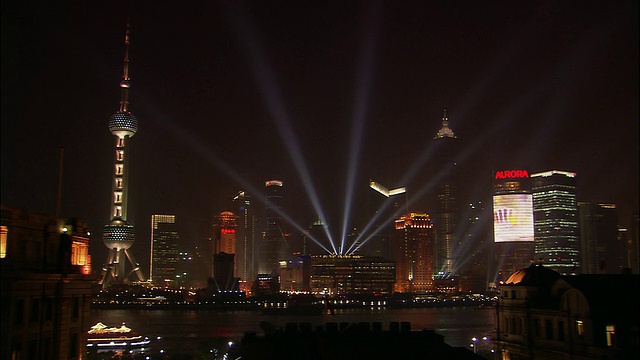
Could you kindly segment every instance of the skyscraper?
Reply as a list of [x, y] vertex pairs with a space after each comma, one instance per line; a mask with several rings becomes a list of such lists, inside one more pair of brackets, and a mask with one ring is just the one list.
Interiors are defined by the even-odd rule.
[[259, 272], [262, 274], [269, 274], [277, 272], [279, 263], [286, 250], [284, 242], [284, 234], [282, 230], [282, 218], [280, 214], [282, 207], [282, 192], [283, 182], [279, 180], [271, 180], [265, 182], [266, 199], [266, 228], [260, 251], [260, 267]]
[[151, 250], [150, 273], [149, 277], [154, 285], [164, 287], [172, 287], [176, 284], [177, 267], [179, 259], [179, 239], [175, 215], [166, 215], [156, 214], [151, 216]]
[[430, 218], [426, 213], [418, 212], [412, 212], [401, 217], [395, 221], [394, 249], [396, 265], [396, 278], [395, 291], [405, 293], [424, 293], [433, 291], [434, 255], [433, 249], [434, 237], [434, 230]]
[[581, 254], [582, 272], [586, 274], [612, 274], [619, 273], [617, 266], [617, 259], [619, 259], [617, 250], [618, 234], [618, 218], [617, 209], [615, 204], [596, 204], [584, 202], [579, 202], [578, 207], [580, 230], [579, 234]]
[[437, 176], [441, 179], [437, 185], [435, 226], [436, 238], [435, 270], [437, 275], [446, 276], [458, 271], [455, 256], [460, 240], [456, 233], [458, 222], [458, 190], [455, 158], [457, 142], [457, 138], [448, 125], [448, 119], [445, 108], [442, 120], [442, 126], [434, 138], [437, 151]]
[[495, 273], [493, 277], [494, 282], [504, 280], [514, 272], [528, 266], [534, 255], [534, 232], [533, 209], [533, 198], [531, 192], [531, 185], [528, 170], [504, 170], [495, 172], [493, 180], [493, 208], [494, 248]]
[[255, 249], [256, 229], [256, 219], [250, 196], [243, 191], [239, 191], [233, 199], [234, 211], [237, 215], [236, 252], [237, 276], [242, 280], [247, 281], [254, 280], [256, 275], [256, 253]]
[[578, 237], [578, 218], [576, 198], [576, 174], [564, 171], [552, 170], [531, 175], [533, 196], [534, 222], [534, 249], [536, 258], [541, 258], [546, 266], [564, 275], [574, 275], [580, 272], [580, 245]]
[[218, 290], [224, 291], [231, 290], [237, 290], [239, 284], [235, 274], [237, 272], [235, 260], [236, 246], [236, 217], [232, 212], [224, 211], [218, 215], [217, 222], [213, 227], [213, 238], [214, 242], [213, 257], [213, 278]]
[[129, 44], [129, 27], [127, 23], [125, 38], [124, 72], [120, 83], [121, 95], [120, 108], [111, 118], [109, 122], [110, 132], [116, 137], [114, 175], [112, 185], [111, 221], [103, 229], [103, 242], [109, 249], [109, 253], [102, 283], [104, 289], [112, 282], [119, 283], [125, 282], [127, 274], [125, 270], [125, 257], [129, 260], [139, 280], [143, 282], [144, 278], [133, 256], [128, 250], [133, 244], [135, 240], [134, 226], [127, 222], [128, 176], [129, 159], [125, 150], [130, 138], [134, 136], [138, 129], [138, 121], [128, 109], [128, 94], [130, 86], [130, 79], [128, 74], [129, 60], [128, 56]]

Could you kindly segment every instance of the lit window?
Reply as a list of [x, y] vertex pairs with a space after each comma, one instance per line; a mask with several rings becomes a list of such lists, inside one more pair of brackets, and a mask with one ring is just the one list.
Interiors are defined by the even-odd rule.
[[5, 258], [6, 256], [6, 252], [7, 240], [8, 230], [7, 226], [1, 226], [0, 229], [0, 258]]
[[606, 332], [607, 346], [612, 347], [615, 345], [615, 326], [613, 325], [607, 325], [606, 328]]
[[583, 336], [584, 334], [584, 326], [583, 321], [579, 320], [576, 320], [576, 329], [577, 333], [579, 336]]

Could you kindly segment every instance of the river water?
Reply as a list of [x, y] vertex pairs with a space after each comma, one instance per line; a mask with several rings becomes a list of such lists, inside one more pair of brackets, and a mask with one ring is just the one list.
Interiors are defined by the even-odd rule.
[[334, 315], [293, 316], [289, 315], [266, 315], [251, 311], [223, 312], [204, 310], [91, 310], [92, 325], [99, 321], [109, 326], [118, 326], [125, 322], [128, 327], [152, 339], [150, 354], [158, 354], [161, 350], [164, 358], [171, 358], [171, 354], [192, 354], [205, 342], [215, 339], [239, 341], [245, 332], [255, 332], [260, 336], [264, 334], [260, 327], [260, 321], [268, 321], [277, 328], [284, 328], [285, 323], [311, 323], [314, 327], [331, 322], [341, 323], [382, 322], [382, 330], [388, 330], [390, 322], [410, 322], [412, 331], [426, 329], [435, 330], [436, 333], [444, 336], [444, 342], [452, 346], [471, 348], [472, 338], [480, 339], [476, 346], [479, 354], [489, 358], [492, 345], [491, 340], [494, 336], [494, 312], [490, 309], [478, 310], [471, 307], [451, 307], [445, 308], [395, 309], [383, 308], [337, 309]]

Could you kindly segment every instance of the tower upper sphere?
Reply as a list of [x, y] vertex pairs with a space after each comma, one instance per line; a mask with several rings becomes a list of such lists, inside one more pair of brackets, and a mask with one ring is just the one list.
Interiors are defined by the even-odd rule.
[[136, 117], [130, 112], [117, 111], [111, 118], [109, 122], [109, 128], [112, 134], [119, 137], [123, 137], [127, 136], [132, 137], [137, 132], [138, 126], [138, 121]]

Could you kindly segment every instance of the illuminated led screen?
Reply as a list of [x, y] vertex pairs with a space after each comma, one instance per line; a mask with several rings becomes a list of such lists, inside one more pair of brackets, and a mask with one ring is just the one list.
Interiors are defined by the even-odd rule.
[[503, 195], [494, 195], [493, 200], [494, 228], [494, 242], [511, 242], [515, 241], [522, 242], [530, 242], [534, 241], [533, 206], [532, 194], [507, 194]]

